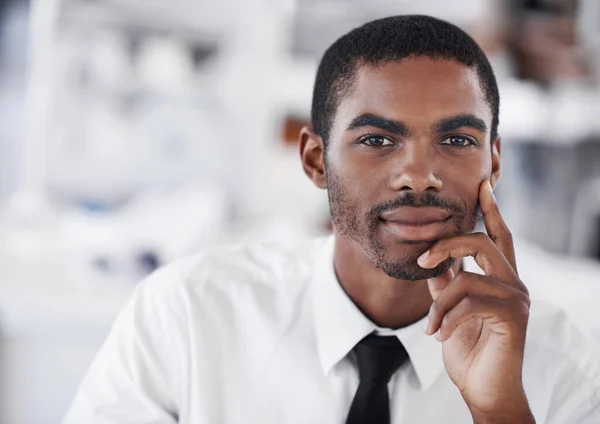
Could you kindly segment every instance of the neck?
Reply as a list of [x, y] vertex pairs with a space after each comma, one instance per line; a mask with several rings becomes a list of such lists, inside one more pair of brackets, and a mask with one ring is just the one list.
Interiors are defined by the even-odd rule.
[[[418, 321], [427, 315], [433, 301], [429, 292], [426, 280], [408, 281], [392, 278], [376, 267], [359, 246], [349, 243], [338, 234], [336, 234], [335, 241], [334, 266], [339, 283], [347, 294], [366, 317], [380, 327], [396, 329], [408, 326]], [[453, 266], [455, 273], [460, 269], [460, 261], [456, 261]]]

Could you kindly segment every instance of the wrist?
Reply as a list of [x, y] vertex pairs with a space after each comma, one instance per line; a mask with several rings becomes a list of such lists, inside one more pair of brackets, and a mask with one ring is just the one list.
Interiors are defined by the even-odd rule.
[[535, 424], [536, 422], [534, 417], [529, 409], [526, 411], [517, 411], [511, 412], [507, 414], [505, 410], [503, 413], [493, 414], [487, 414], [483, 415], [475, 413], [472, 413], [473, 423], [476, 424], [503, 424], [507, 423], [516, 424]]
[[473, 424], [502, 424], [506, 423], [517, 424], [535, 424], [535, 419], [529, 407], [528, 401], [524, 394], [519, 399], [515, 399], [511, 401], [497, 405], [493, 410], [487, 411], [483, 411], [469, 407], [473, 420]]

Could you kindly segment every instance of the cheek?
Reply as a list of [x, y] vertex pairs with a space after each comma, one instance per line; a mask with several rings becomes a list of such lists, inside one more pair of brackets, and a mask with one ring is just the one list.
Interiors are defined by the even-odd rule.
[[469, 192], [469, 198], [468, 196], [469, 201], [467, 205], [469, 209], [473, 210], [479, 206], [479, 188], [482, 180], [477, 182], [476, 183], [471, 185]]
[[479, 195], [480, 187], [481, 183], [485, 180], [485, 177], [481, 175], [473, 178], [468, 181], [463, 182], [460, 187], [461, 197], [465, 202], [468, 207], [473, 208], [479, 201]]
[[361, 209], [367, 209], [373, 206], [377, 201], [381, 195], [381, 193], [385, 186], [386, 176], [386, 170], [380, 166], [373, 166], [353, 157], [350, 154], [344, 161], [340, 161], [339, 173], [343, 178], [348, 192], [353, 199], [360, 205]]
[[483, 151], [481, 155], [474, 156], [460, 163], [457, 161], [443, 163], [439, 168], [442, 178], [445, 187], [458, 194], [465, 204], [470, 207], [478, 203], [480, 186], [482, 182], [490, 178], [491, 168], [491, 158], [486, 155]]
[[482, 173], [475, 175], [469, 175], [467, 178], [464, 174], [459, 178], [450, 179], [446, 178], [444, 182], [444, 190], [440, 193], [442, 197], [448, 196], [448, 198], [462, 203], [466, 213], [473, 212], [478, 205], [479, 201], [480, 184], [488, 178], [488, 177]]

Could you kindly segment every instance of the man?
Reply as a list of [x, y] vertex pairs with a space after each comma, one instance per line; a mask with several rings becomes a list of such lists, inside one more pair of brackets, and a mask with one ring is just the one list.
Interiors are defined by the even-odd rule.
[[[517, 423], [600, 423], [600, 350], [554, 309], [530, 301], [525, 285], [519, 279], [511, 236], [501, 217], [492, 190], [500, 175], [500, 140], [497, 134], [499, 97], [494, 75], [484, 54], [470, 37], [451, 24], [425, 16], [400, 16], [371, 22], [342, 37], [327, 50], [318, 69], [312, 107], [312, 127], [301, 130], [300, 151], [304, 171], [319, 188], [327, 189], [335, 234], [327, 239], [292, 247], [238, 246], [187, 258], [157, 272], [140, 286], [119, 317], [80, 389], [64, 423]], [[463, 269], [463, 257], [473, 257], [485, 275]], [[472, 233], [481, 214], [488, 234]]]

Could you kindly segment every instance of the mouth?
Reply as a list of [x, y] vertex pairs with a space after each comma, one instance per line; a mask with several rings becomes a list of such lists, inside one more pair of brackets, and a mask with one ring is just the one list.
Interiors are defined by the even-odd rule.
[[411, 210], [405, 213], [401, 212], [390, 213], [387, 217], [382, 216], [380, 219], [384, 229], [395, 237], [407, 242], [432, 242], [441, 238], [444, 228], [451, 218], [448, 213], [438, 210], [434, 212], [427, 210], [419, 211], [423, 213], [416, 214], [414, 210], [420, 208], [410, 208]]
[[395, 236], [405, 241], [413, 242], [417, 241], [422, 242], [430, 242], [441, 238], [442, 230], [449, 218], [444, 220], [425, 223], [407, 223], [396, 221], [388, 221], [382, 220], [383, 227], [389, 232]]

